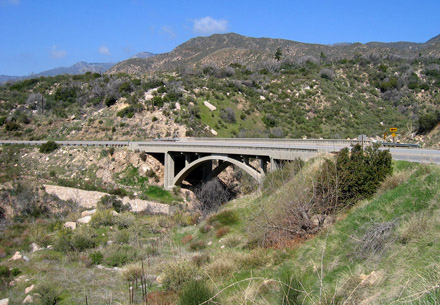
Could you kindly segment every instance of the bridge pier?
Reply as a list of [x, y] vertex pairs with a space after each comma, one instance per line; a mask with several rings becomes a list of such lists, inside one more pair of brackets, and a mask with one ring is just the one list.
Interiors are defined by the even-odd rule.
[[175, 164], [174, 157], [171, 152], [167, 152], [165, 153], [164, 162], [164, 188], [167, 190], [171, 190], [174, 186], [173, 179], [174, 181], [175, 173]]

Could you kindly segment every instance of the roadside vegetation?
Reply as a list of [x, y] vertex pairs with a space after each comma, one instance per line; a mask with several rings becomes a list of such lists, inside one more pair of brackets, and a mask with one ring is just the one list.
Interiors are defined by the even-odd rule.
[[[268, 175], [262, 189], [224, 204], [219, 204], [206, 194], [204, 202], [198, 202], [200, 211], [178, 208], [173, 215], [152, 215], [127, 211], [116, 196], [102, 197], [88, 225], [78, 223], [74, 231], [64, 225], [68, 222], [74, 222], [87, 212], [75, 202], [63, 201], [37, 188], [20, 183], [21, 171], [12, 165], [17, 179], [8, 181], [13, 187], [0, 190], [2, 201], [0, 212], [0, 298], [10, 298], [10, 304], [20, 304], [29, 294], [37, 304], [86, 304], [120, 303], [126, 304], [158, 304], [331, 304], [405, 304], [435, 304], [439, 293], [438, 281], [440, 271], [436, 258], [440, 253], [436, 243], [438, 235], [440, 169], [437, 165], [417, 164], [400, 161], [392, 162], [389, 154], [374, 147], [354, 147], [351, 153], [346, 149], [336, 156], [321, 156], [306, 162], [297, 160]], [[116, 178], [119, 182], [131, 187], [142, 186], [145, 181], [134, 168], [129, 167]], [[3, 147], [2, 158], [20, 157]], [[25, 289], [33, 285], [34, 291], [25, 293]], [[219, 191], [217, 185], [205, 189]]]

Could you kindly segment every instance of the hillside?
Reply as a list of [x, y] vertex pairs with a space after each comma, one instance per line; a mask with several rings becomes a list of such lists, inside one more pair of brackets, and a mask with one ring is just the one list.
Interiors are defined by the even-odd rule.
[[283, 54], [283, 62], [296, 63], [312, 58], [318, 60], [323, 56], [332, 61], [357, 57], [375, 58], [400, 57], [407, 59], [413, 59], [420, 56], [425, 56], [435, 58], [440, 56], [440, 44], [436, 37], [424, 43], [399, 42], [387, 43], [372, 42], [365, 44], [360, 43], [327, 45], [310, 44], [280, 39], [248, 37], [233, 33], [227, 34], [217, 34], [207, 37], [196, 37], [180, 45], [170, 52], [143, 60], [135, 60], [131, 59], [119, 63], [109, 70], [108, 73], [120, 73], [139, 74], [155, 72], [182, 70], [189, 68], [199, 67], [205, 64], [215, 64], [222, 67], [235, 63], [239, 63], [251, 67], [259, 66], [263, 62], [273, 59], [275, 52], [279, 47]]
[[[337, 61], [323, 57], [318, 60], [310, 58], [301, 63], [289, 63], [282, 61], [259, 62], [259, 68], [236, 63], [223, 68], [211, 63], [190, 71], [161, 73], [154, 76], [118, 74], [101, 75], [97, 73], [81, 75], [37, 78], [0, 86], [0, 125], [3, 130], [3, 138], [44, 139], [100, 139], [141, 140], [157, 137], [208, 136], [233, 137], [276, 137], [353, 138], [362, 133], [379, 141], [392, 126], [398, 128], [398, 139], [402, 141], [414, 141], [426, 146], [438, 147], [438, 131], [440, 96], [440, 60], [423, 57], [410, 60], [395, 57], [383, 58], [361, 56]], [[133, 59], [145, 63], [143, 59]]]
[[[35, 174], [48, 180], [65, 177], [87, 164], [87, 170], [80, 173], [77, 181], [93, 176], [97, 168], [109, 168], [103, 163], [114, 162], [119, 169], [127, 165], [124, 149], [116, 149], [111, 156], [96, 148], [63, 148], [47, 155], [39, 153], [36, 148], [9, 146], [0, 149], [2, 171], [14, 179], [2, 184], [0, 195], [2, 199], [0, 230], [0, 299], [8, 298], [10, 304], [20, 304], [27, 297], [37, 301], [57, 300], [58, 304], [83, 304], [86, 298], [91, 305], [112, 302], [124, 304], [143, 304], [142, 298], [146, 296], [151, 304], [176, 304], [188, 290], [200, 289], [209, 297], [215, 295], [219, 304], [407, 304], [434, 304], [438, 296], [439, 267], [436, 258], [440, 253], [436, 243], [438, 232], [440, 171], [438, 166], [397, 162], [393, 163], [393, 172], [368, 199], [356, 202], [321, 221], [317, 206], [307, 211], [311, 217], [307, 222], [320, 229], [305, 235], [288, 234], [273, 247], [259, 247], [263, 233], [274, 224], [264, 223], [265, 219], [302, 200], [309, 201], [310, 187], [325, 163], [321, 157], [299, 166], [293, 164], [270, 176], [261, 190], [226, 204], [218, 211], [203, 219], [197, 212], [178, 209], [174, 215], [152, 215], [121, 210], [116, 196], [99, 201], [96, 212], [80, 206], [74, 201], [65, 201], [45, 193], [39, 182], [25, 183], [35, 173], [27, 171], [28, 163], [41, 163]], [[123, 171], [119, 183], [126, 184], [139, 179]], [[141, 159], [134, 153], [127, 157], [136, 165], [143, 166]], [[88, 224], [79, 222], [85, 215], [91, 215]], [[63, 226], [76, 222], [76, 227], [73, 231]], [[283, 217], [291, 217], [296, 214], [285, 213]], [[89, 185], [94, 185], [97, 180], [90, 180]], [[71, 167], [61, 166], [70, 162]], [[17, 160], [23, 160], [17, 168]]]

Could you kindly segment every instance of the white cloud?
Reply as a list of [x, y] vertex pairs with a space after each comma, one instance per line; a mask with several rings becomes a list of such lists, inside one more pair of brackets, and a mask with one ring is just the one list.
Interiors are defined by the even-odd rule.
[[55, 59], [57, 59], [65, 57], [67, 55], [67, 51], [65, 50], [58, 50], [56, 45], [53, 45], [51, 51], [51, 57]]
[[217, 20], [209, 16], [192, 21], [194, 22], [193, 30], [195, 33], [204, 35], [218, 33], [223, 33], [227, 31], [228, 27], [228, 21], [223, 19], [219, 19]]
[[167, 34], [170, 39], [174, 39], [176, 36], [175, 32], [173, 30], [170, 26], [162, 26], [161, 29], [163, 33]]
[[104, 45], [102, 45], [99, 49], [99, 53], [100, 53], [104, 55], [109, 56], [111, 55], [110, 51], [108, 47]]

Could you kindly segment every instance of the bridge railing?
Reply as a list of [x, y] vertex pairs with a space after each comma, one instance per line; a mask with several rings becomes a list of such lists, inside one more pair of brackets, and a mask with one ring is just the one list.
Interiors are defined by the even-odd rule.
[[[81, 146], [102, 147], [129, 147], [129, 141], [53, 141], [62, 146]], [[24, 145], [42, 145], [48, 141], [36, 141], [14, 140], [0, 140], [0, 145], [9, 145], [13, 144]]]
[[[314, 144], [331, 145], [336, 144], [341, 145], [362, 144], [360, 140], [334, 139], [302, 139], [280, 138], [225, 138], [196, 137], [192, 138], [181, 138], [177, 141], [190, 142], [229, 142], [252, 143], [279, 143], [310, 144]], [[372, 141], [368, 140], [363, 141], [363, 143], [369, 145]]]

